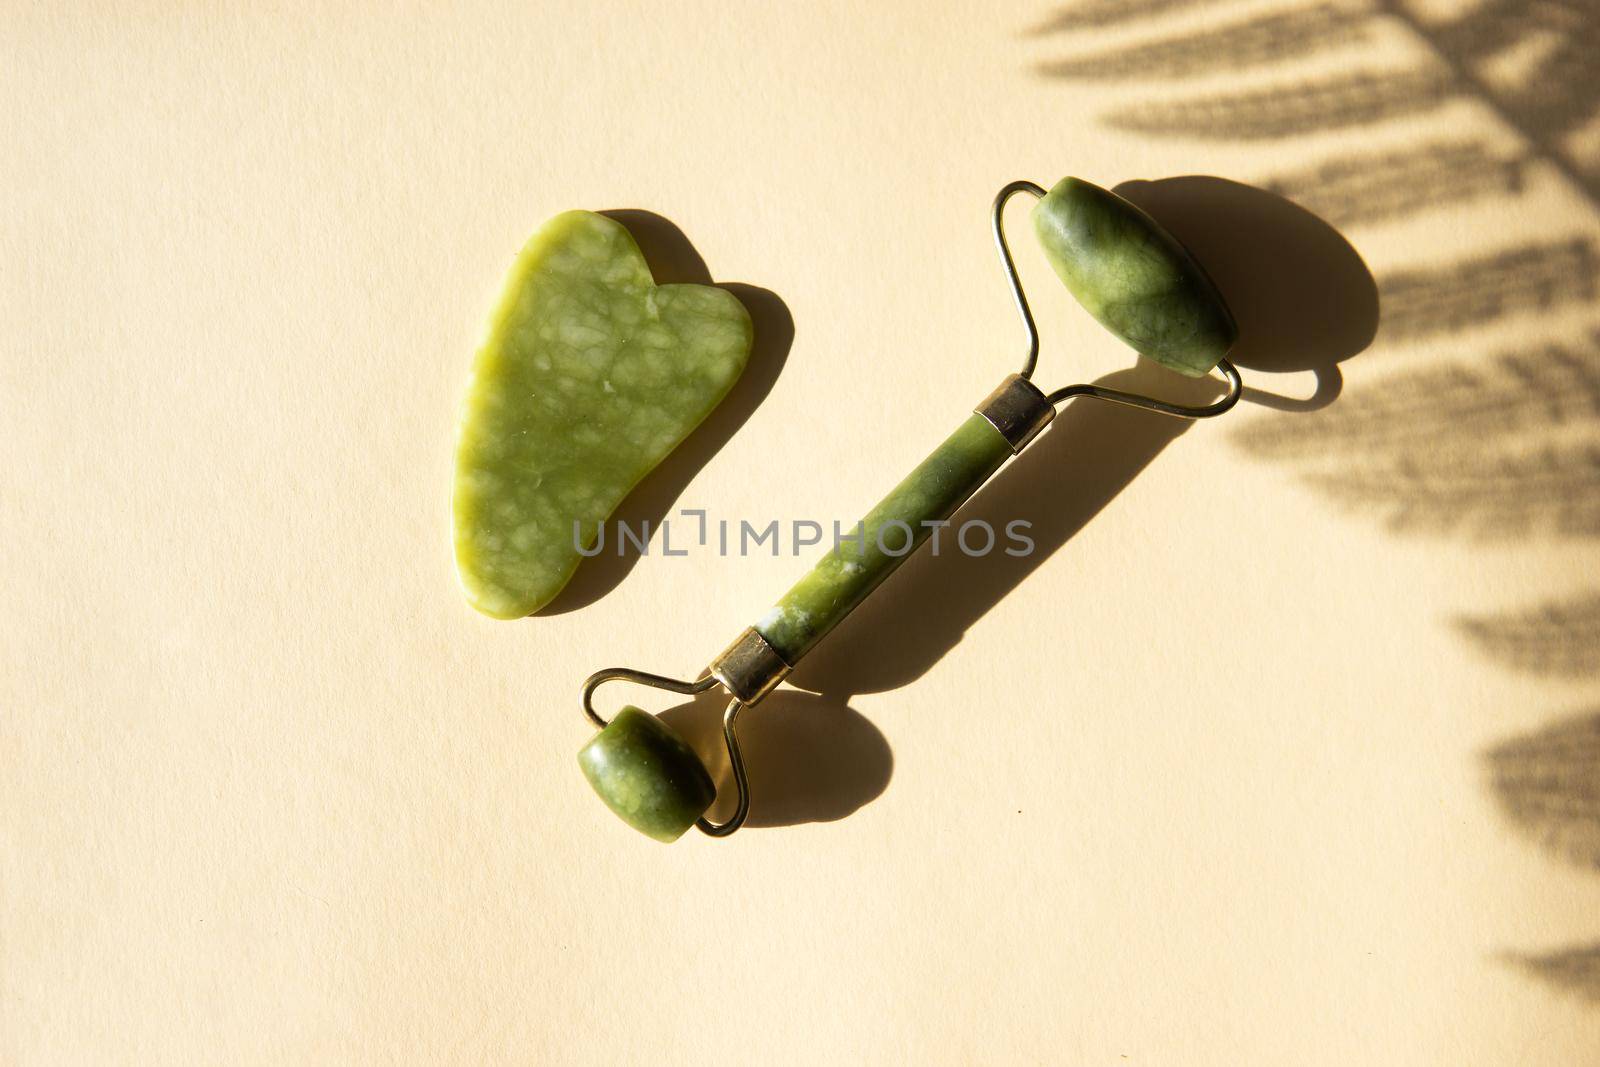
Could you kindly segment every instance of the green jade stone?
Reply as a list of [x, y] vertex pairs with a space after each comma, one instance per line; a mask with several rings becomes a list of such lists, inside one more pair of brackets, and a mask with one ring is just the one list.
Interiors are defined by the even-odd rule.
[[905, 559], [933, 533], [933, 527], [922, 524], [946, 520], [1013, 454], [1007, 441], [982, 415], [973, 414], [874, 508], [854, 530], [842, 530], [839, 542], [755, 624], [755, 629], [792, 666], [888, 576]]
[[1053, 268], [1070, 292], [1101, 325], [1140, 353], [1180, 373], [1198, 377], [1207, 374], [1233, 345], [1239, 333], [1232, 315], [1211, 279], [1183, 246], [1144, 211], [1116, 194], [1075, 177], [1062, 179], [1032, 210], [1035, 231]]
[[476, 361], [464, 401], [458, 435], [453, 500], [455, 555], [459, 580], [473, 608], [502, 620], [527, 615], [549, 602], [565, 585], [605, 521], [630, 490], [706, 417], [737, 380], [747, 361], [753, 338], [751, 319], [739, 300], [723, 289], [691, 284], [657, 285], [633, 238], [622, 224], [594, 212], [570, 211], [552, 218], [530, 241], [517, 259]]
[[715, 797], [715, 786], [709, 774], [690, 746], [659, 718], [632, 706], [626, 706], [579, 752], [578, 759], [584, 775], [601, 799], [630, 826], [659, 841], [670, 843], [681, 837], [710, 806]]

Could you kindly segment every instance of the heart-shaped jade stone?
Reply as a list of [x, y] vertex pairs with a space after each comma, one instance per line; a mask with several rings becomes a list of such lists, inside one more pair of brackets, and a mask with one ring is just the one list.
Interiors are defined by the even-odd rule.
[[579, 753], [579, 764], [587, 780], [607, 805], [627, 823], [654, 839], [670, 843], [682, 835], [709, 807], [715, 798], [715, 784], [693, 749], [659, 718], [632, 706], [624, 707]]
[[1233, 345], [1239, 335], [1234, 318], [1215, 285], [1182, 244], [1141, 209], [1112, 192], [1070, 176], [1057, 183], [1032, 211], [1035, 231], [1054, 270], [1075, 298], [1107, 329], [1138, 352], [1186, 375], [1199, 376], [1208, 373]]
[[497, 618], [521, 618], [549, 602], [567, 582], [602, 524], [631, 489], [725, 397], [747, 362], [753, 338], [751, 319], [741, 302], [726, 290], [692, 284], [656, 285], [644, 258], [625, 226], [588, 211], [569, 211], [550, 220], [522, 249], [474, 366], [459, 425], [453, 500], [456, 565], [466, 596], [475, 609]]

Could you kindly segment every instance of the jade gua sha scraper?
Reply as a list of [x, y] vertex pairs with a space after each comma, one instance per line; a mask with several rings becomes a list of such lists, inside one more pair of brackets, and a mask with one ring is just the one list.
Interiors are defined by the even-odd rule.
[[[601, 730], [579, 753], [580, 768], [603, 801], [628, 824], [657, 840], [674, 841], [693, 824], [714, 837], [730, 834], [742, 824], [749, 810], [750, 790], [735, 730], [739, 711], [762, 700], [823, 637], [901, 563], [931, 532], [923, 523], [947, 519], [1009, 458], [1020, 451], [1053, 419], [1057, 405], [1076, 396], [1105, 400], [1185, 418], [1211, 417], [1229, 410], [1241, 395], [1240, 375], [1223, 357], [1238, 337], [1234, 319], [1209, 277], [1180, 244], [1139, 208], [1108, 191], [1069, 176], [1049, 191], [1023, 180], [1002, 188], [993, 205], [993, 230], [1000, 257], [1029, 339], [1023, 370], [1007, 377], [940, 446], [864, 517], [859, 541], [842, 539], [792, 588], [710, 664], [696, 681], [684, 681], [622, 667], [602, 670], [589, 677], [583, 689], [583, 710]], [[1208, 406], [1188, 407], [1088, 384], [1069, 385], [1047, 394], [1030, 382], [1039, 350], [1037, 331], [1004, 235], [1003, 206], [1018, 192], [1041, 198], [1032, 213], [1035, 231], [1053, 268], [1079, 302], [1107, 329], [1133, 349], [1182, 374], [1198, 377], [1218, 369], [1228, 383], [1227, 396]], [[598, 685], [620, 679], [687, 696], [721, 686], [729, 693], [722, 729], [738, 799], [734, 814], [720, 825], [703, 818], [716, 793], [711, 776], [691, 748], [659, 718], [629, 705], [608, 721], [595, 711], [592, 698]]]
[[732, 293], [706, 285], [657, 285], [633, 237], [619, 222], [589, 211], [568, 211], [549, 221], [528, 243], [516, 261], [467, 386], [458, 433], [453, 504], [457, 574], [472, 606], [502, 620], [524, 616], [547, 604], [569, 580], [579, 561], [579, 544], [592, 544], [600, 526], [634, 485], [661, 461], [725, 396], [747, 363], [753, 336], [749, 313]]

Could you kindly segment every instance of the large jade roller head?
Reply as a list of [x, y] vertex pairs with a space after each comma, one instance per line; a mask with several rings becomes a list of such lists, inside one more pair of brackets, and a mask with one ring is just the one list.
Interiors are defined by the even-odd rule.
[[1179, 242], [1142, 210], [1113, 192], [1069, 176], [1056, 184], [1032, 211], [1033, 227], [1053, 269], [1076, 299], [1106, 329], [1138, 352], [1185, 375], [1200, 376], [1209, 373], [1237, 340], [1238, 330], [1233, 317], [1210, 277]]
[[[996, 471], [1047, 427], [1058, 404], [1080, 397], [1108, 401], [1190, 419], [1218, 416], [1236, 404], [1242, 388], [1238, 373], [1224, 358], [1238, 331], [1218, 289], [1180, 243], [1141, 210], [1111, 192], [1070, 177], [1049, 191], [1031, 182], [1013, 182], [999, 192], [992, 207], [993, 231], [1005, 273], [1029, 340], [1022, 370], [1005, 378], [937, 448], [860, 521], [857, 538], [843, 539], [691, 682], [621, 667], [609, 668], [590, 676], [583, 689], [583, 710], [600, 730], [578, 756], [584, 774], [605, 803], [629, 825], [658, 840], [673, 841], [693, 825], [716, 837], [734, 832], [749, 811], [750, 791], [734, 725], [740, 710], [758, 703], [789, 674], [793, 667]], [[1110, 332], [1140, 353], [1180, 373], [1197, 377], [1216, 369], [1228, 385], [1226, 396], [1206, 406], [1186, 406], [1088, 383], [1069, 385], [1046, 393], [1031, 381], [1039, 351], [1038, 333], [1006, 241], [1002, 218], [1006, 202], [1020, 192], [1040, 198], [1033, 214], [1036, 233], [1056, 273], [1075, 297]], [[722, 728], [738, 805], [720, 825], [704, 818], [715, 796], [712, 777], [692, 749], [661, 720], [629, 705], [608, 721], [593, 706], [595, 689], [617, 679], [685, 696], [721, 688], [728, 697]]]

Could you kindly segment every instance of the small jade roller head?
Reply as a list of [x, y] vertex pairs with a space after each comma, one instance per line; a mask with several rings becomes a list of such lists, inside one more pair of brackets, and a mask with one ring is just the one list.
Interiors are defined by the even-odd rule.
[[691, 747], [659, 717], [627, 705], [579, 751], [579, 764], [586, 778], [607, 806], [630, 826], [659, 841], [674, 842], [702, 816], [716, 797], [713, 780]]
[[1113, 192], [1071, 176], [1058, 182], [1032, 209], [1034, 230], [1055, 272], [1075, 298], [1107, 330], [1140, 353], [1180, 373], [1198, 377], [1209, 373], [1237, 340], [1238, 326], [1216, 286], [1182, 244], [1141, 209]]

